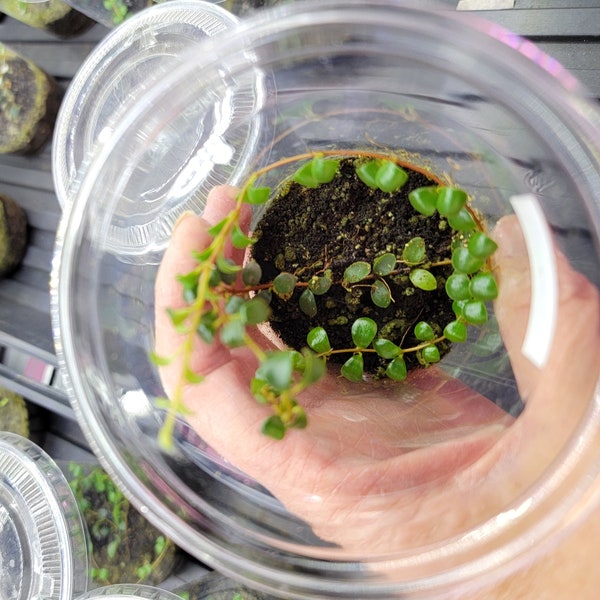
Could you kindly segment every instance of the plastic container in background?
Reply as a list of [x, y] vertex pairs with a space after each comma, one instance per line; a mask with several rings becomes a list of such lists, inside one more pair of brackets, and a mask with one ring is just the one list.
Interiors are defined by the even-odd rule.
[[[600, 463], [597, 343], [587, 344], [574, 360], [558, 360], [555, 335], [564, 328], [580, 332], [579, 311], [565, 312], [561, 303], [573, 287], [572, 268], [583, 274], [578, 284], [588, 291], [597, 284], [600, 211], [600, 119], [577, 82], [559, 65], [520, 37], [469, 16], [404, 2], [322, 0], [294, 3], [249, 18], [232, 31], [199, 44], [131, 94], [77, 174], [67, 196], [73, 201], [59, 229], [52, 281], [52, 309], [57, 351], [76, 413], [91, 446], [109, 473], [158, 526], [191, 554], [248, 585], [287, 598], [430, 598], [472, 596], [475, 589], [506, 577], [556, 543], [572, 525], [597, 506]], [[176, 425], [173, 453], [163, 452], [157, 438], [165, 415], [154, 403], [166, 393], [150, 354], [155, 342], [155, 283], [157, 268], [176, 218], [186, 209], [202, 210], [208, 192], [219, 183], [239, 185], [264, 165], [300, 153], [334, 148], [386, 150], [467, 190], [491, 230], [504, 216], [512, 216], [513, 235], [499, 239], [504, 253], [522, 252], [515, 241], [521, 233], [529, 244], [529, 260], [520, 253], [522, 281], [509, 297], [534, 286], [534, 294], [500, 315], [481, 328], [475, 338], [440, 362], [444, 385], [433, 392], [413, 381], [387, 392], [407, 413], [362, 411], [362, 387], [349, 392], [338, 377], [320, 392], [316, 433], [311, 426], [276, 445], [219, 419], [237, 398], [244, 402], [233, 376], [223, 377], [207, 390], [200, 385], [191, 425], [182, 418]], [[330, 436], [318, 436], [332, 396], [344, 407]], [[526, 344], [511, 334], [510, 323], [529, 324]], [[260, 95], [264, 78], [274, 81], [274, 95]], [[478, 411], [496, 415], [496, 421], [474, 422]], [[237, 112], [235, 100], [248, 97], [248, 109]], [[596, 335], [596, 329], [584, 324], [581, 339]]]
[[[174, 0], [154, 6], [128, 20], [104, 39], [87, 58], [73, 79], [63, 101], [57, 119], [53, 143], [53, 173], [57, 197], [64, 210], [72, 203], [72, 186], [77, 186], [77, 176], [86, 160], [100, 143], [111, 137], [114, 115], [121, 111], [130, 96], [146, 86], [156, 72], [175, 64], [176, 59], [205, 37], [210, 37], [235, 26], [238, 21], [232, 14], [211, 3], [195, 0]], [[166, 237], [175, 216], [164, 214], [161, 207], [165, 185], [161, 180], [156, 187], [146, 193], [142, 204], [134, 197], [129, 207], [123, 206], [123, 227], [116, 226], [112, 236], [116, 246], [123, 244], [132, 247], [139, 244], [144, 248], [146, 239], [161, 230]], [[233, 100], [230, 113], [222, 118], [237, 118], [255, 104], [253, 87], [240, 91]], [[200, 133], [192, 127], [183, 134], [182, 143], [184, 150]], [[171, 161], [175, 169], [182, 158], [165, 156], [164, 161]], [[250, 136], [256, 127], [249, 124]], [[226, 175], [217, 176], [222, 181], [226, 181]], [[156, 151], [161, 152], [158, 143]]]
[[179, 596], [188, 600], [269, 600], [274, 598], [261, 592], [256, 591], [243, 586], [230, 578], [224, 576], [217, 572], [213, 572], [202, 576], [199, 580], [176, 589], [173, 591]]
[[107, 27], [112, 28], [116, 27], [135, 14], [158, 3], [152, 0], [69, 0], [68, 4], [97, 22]]
[[61, 92], [55, 80], [31, 61], [6, 45], [0, 42], [0, 153], [31, 153], [39, 149], [48, 139], [52, 133], [57, 112], [60, 104]]
[[29, 600], [35, 598], [43, 598], [49, 600], [70, 600], [87, 589], [87, 550], [84, 526], [73, 495], [65, 478], [56, 463], [36, 445], [19, 435], [7, 432], [0, 432], [0, 511], [2, 527], [0, 527], [0, 597], [13, 600]]
[[[161, 2], [154, 0], [69, 0], [69, 4], [94, 20], [110, 28], [116, 27], [134, 15]], [[237, 16], [243, 16], [257, 9], [269, 7], [289, 0], [215, 0], [214, 4], [218, 5]]]
[[67, 38], [78, 34], [93, 25], [94, 21], [62, 0], [0, 0], [0, 12], [5, 14], [30, 26], [47, 31], [60, 37]]
[[95, 589], [84, 594], [73, 600], [91, 600], [97, 598], [102, 598], [105, 600], [181, 600], [181, 597], [160, 588], [149, 586], [133, 584], [118, 584]]

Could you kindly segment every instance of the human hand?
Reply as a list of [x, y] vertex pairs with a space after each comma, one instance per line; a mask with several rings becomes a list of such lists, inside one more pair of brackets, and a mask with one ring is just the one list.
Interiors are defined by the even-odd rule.
[[[249, 383], [257, 366], [254, 355], [245, 348], [230, 349], [216, 342], [209, 346], [196, 339], [191, 367], [207, 377], [202, 384], [185, 388], [184, 401], [193, 412], [187, 419], [203, 440], [239, 469], [269, 489], [293, 513], [305, 519], [318, 535], [341, 546], [348, 555], [388, 553], [445, 539], [494, 515], [547, 465], [540, 447], [554, 449], [564, 441], [578, 412], [575, 406], [565, 407], [565, 395], [573, 397], [575, 403], [588, 401], [598, 370], [598, 297], [595, 289], [558, 256], [561, 291], [557, 344], [543, 372], [531, 366], [520, 351], [529, 312], [529, 278], [525, 246], [516, 220], [512, 218], [501, 221], [494, 235], [500, 246], [496, 257], [500, 291], [495, 310], [515, 375], [528, 405], [524, 415], [515, 421], [488, 400], [434, 367], [413, 373], [405, 384], [386, 383], [353, 384], [331, 374], [299, 398], [310, 418], [307, 430], [290, 430], [282, 442], [266, 438], [259, 430], [270, 409], [257, 403], [249, 391]], [[160, 268], [156, 284], [156, 351], [170, 356], [181, 342], [164, 310], [183, 305], [181, 289], [174, 276], [187, 272], [195, 265], [191, 252], [209, 244], [208, 227], [221, 219], [232, 208], [234, 189], [220, 186], [210, 195], [204, 217], [188, 216], [179, 221]], [[168, 395], [182, 365], [175, 362], [160, 371]], [[581, 362], [567, 372], [562, 367], [576, 347], [584, 349]], [[271, 343], [258, 331], [256, 341], [267, 348]], [[535, 444], [527, 443], [535, 435]]]

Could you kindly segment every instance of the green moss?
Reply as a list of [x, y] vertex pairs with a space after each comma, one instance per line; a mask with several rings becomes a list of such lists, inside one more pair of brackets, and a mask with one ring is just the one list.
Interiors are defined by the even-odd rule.
[[29, 416], [24, 398], [18, 394], [5, 388], [0, 387], [0, 430], [15, 433], [24, 437], [29, 437]]
[[0, 11], [12, 17], [33, 27], [44, 29], [48, 25], [63, 18], [72, 10], [71, 6], [61, 0], [50, 0], [43, 2], [30, 3], [19, 0], [0, 0]]
[[9, 273], [17, 267], [21, 260], [26, 248], [26, 232], [27, 224], [24, 211], [10, 198], [4, 195], [0, 195], [0, 277]]
[[[29, 150], [30, 145], [39, 146], [48, 136], [51, 131], [54, 117], [54, 106], [58, 106], [58, 95], [54, 84], [47, 74], [30, 61], [18, 55], [5, 45], [0, 42], [0, 153], [8, 153]], [[49, 123], [45, 123], [45, 118]]]

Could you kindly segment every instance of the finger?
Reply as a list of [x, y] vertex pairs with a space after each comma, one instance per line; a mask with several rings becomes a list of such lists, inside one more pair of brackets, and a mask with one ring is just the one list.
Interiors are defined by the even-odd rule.
[[[232, 186], [222, 185], [212, 189], [208, 195], [206, 206], [203, 213], [204, 219], [212, 225], [215, 225], [233, 211], [236, 207], [236, 197], [239, 190]], [[242, 204], [240, 208], [240, 214], [238, 219], [238, 223], [243, 232], [248, 233], [252, 214], [249, 204]], [[229, 240], [225, 246], [224, 252], [225, 256], [229, 257], [239, 264], [244, 260], [245, 251], [233, 247]]]
[[[598, 325], [600, 311], [597, 290], [584, 276], [573, 270], [565, 257], [560, 251], [556, 250], [556, 266], [558, 278], [558, 313], [554, 338], [548, 360], [541, 370], [532, 364], [521, 351], [530, 315], [531, 299], [530, 265], [524, 237], [516, 217], [500, 219], [493, 236], [499, 247], [495, 257], [496, 262], [499, 294], [495, 304], [495, 313], [522, 397], [527, 400], [541, 383], [562, 386], [566, 379], [573, 379], [574, 390], [581, 389], [584, 382], [588, 382], [597, 370], [599, 340]], [[571, 359], [577, 355], [576, 365]]]
[[[155, 352], [160, 356], [168, 358], [175, 357], [169, 365], [161, 369], [161, 376], [165, 390], [169, 396], [182, 370], [184, 361], [179, 352], [186, 340], [186, 335], [176, 332], [167, 309], [177, 310], [186, 306], [181, 283], [177, 280], [177, 276], [186, 274], [196, 267], [197, 263], [193, 256], [193, 251], [201, 250], [209, 245], [212, 239], [208, 231], [210, 225], [204, 218], [191, 214], [186, 214], [180, 218], [173, 231], [171, 241], [166, 251], [158, 271], [155, 286]], [[207, 373], [219, 367], [230, 359], [230, 351], [217, 341], [210, 345], [205, 344], [198, 336], [194, 336], [190, 365], [196, 373]]]

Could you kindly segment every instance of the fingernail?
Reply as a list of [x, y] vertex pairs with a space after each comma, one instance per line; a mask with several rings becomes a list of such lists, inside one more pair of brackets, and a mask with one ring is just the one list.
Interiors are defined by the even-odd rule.
[[194, 211], [188, 210], [187, 210], [182, 213], [179, 216], [175, 222], [173, 226], [172, 233], [179, 227], [181, 223], [189, 217], [195, 215]]
[[496, 258], [500, 255], [506, 258], [527, 257], [527, 250], [524, 236], [517, 219], [511, 216], [502, 218], [497, 224], [492, 235], [498, 246], [498, 254]]

